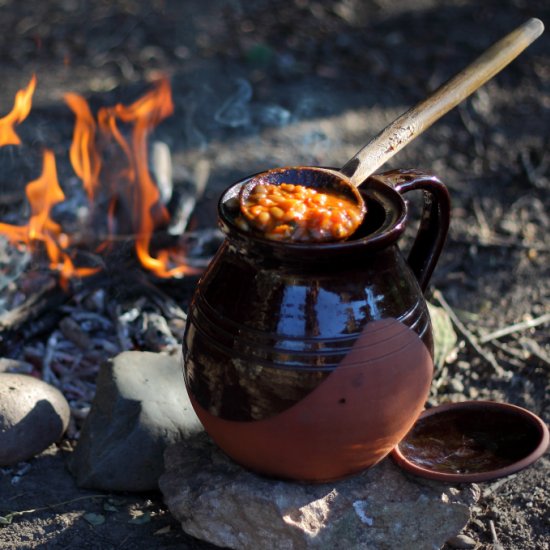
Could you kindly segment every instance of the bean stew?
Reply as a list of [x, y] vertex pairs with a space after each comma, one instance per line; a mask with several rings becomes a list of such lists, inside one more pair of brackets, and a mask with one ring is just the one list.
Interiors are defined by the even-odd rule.
[[261, 231], [266, 238], [273, 240], [295, 242], [323, 242], [340, 240], [351, 235], [361, 223], [364, 211], [361, 207], [342, 194], [318, 191], [309, 187], [287, 183], [276, 185], [268, 183], [258, 183], [247, 197], [241, 209], [243, 215], [237, 220], [237, 224], [243, 229], [253, 228]]

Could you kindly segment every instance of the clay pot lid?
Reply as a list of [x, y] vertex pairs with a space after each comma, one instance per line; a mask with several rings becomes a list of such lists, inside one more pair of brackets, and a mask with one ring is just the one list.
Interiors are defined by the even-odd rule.
[[459, 403], [449, 403], [423, 411], [413, 427], [405, 437], [392, 451], [392, 457], [400, 467], [419, 476], [452, 483], [467, 483], [487, 481], [512, 474], [532, 464], [545, 453], [549, 444], [549, 429], [540, 418], [529, 411], [518, 406], [490, 401], [468, 401]]

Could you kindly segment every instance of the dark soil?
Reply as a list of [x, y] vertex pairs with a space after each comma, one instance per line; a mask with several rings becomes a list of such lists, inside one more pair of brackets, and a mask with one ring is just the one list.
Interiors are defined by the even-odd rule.
[[[486, 47], [533, 15], [550, 23], [550, 4], [545, 0], [463, 0], [392, 2], [384, 0], [296, 1], [131, 1], [91, 2], [80, 0], [26, 3], [6, 0], [0, 3], [0, 65], [3, 77], [0, 100], [2, 114], [11, 108], [15, 92], [36, 72], [39, 80], [32, 114], [21, 127], [21, 137], [29, 146], [28, 154], [13, 153], [0, 181], [5, 199], [36, 174], [32, 152], [49, 143], [61, 156], [71, 138], [72, 116], [61, 100], [63, 91], [82, 92], [94, 106], [135, 99], [156, 75], [169, 74], [177, 112], [157, 130], [156, 137], [171, 146], [177, 175], [207, 159], [210, 167], [209, 185], [194, 222], [196, 227], [215, 225], [215, 201], [221, 189], [240, 177], [268, 167], [303, 163], [339, 166], [382, 127], [468, 63]], [[471, 399], [492, 399], [523, 406], [550, 422], [550, 344], [548, 322], [493, 339], [477, 348], [471, 343], [491, 331], [548, 314], [550, 291], [550, 35], [547, 31], [532, 47], [493, 80], [390, 161], [387, 167], [417, 167], [436, 174], [448, 184], [454, 204], [451, 232], [432, 282], [469, 332], [460, 332], [457, 354], [436, 372], [430, 404]], [[182, 534], [157, 495], [104, 495], [78, 489], [64, 467], [63, 452], [54, 447], [31, 462], [28, 472], [4, 469], [0, 475], [0, 516], [27, 510], [0, 530], [1, 548], [210, 548]], [[550, 549], [550, 463], [548, 454], [531, 468], [493, 483], [482, 484], [482, 496], [464, 532], [478, 543], [478, 548]], [[103, 514], [107, 520], [99, 526], [94, 515]]]

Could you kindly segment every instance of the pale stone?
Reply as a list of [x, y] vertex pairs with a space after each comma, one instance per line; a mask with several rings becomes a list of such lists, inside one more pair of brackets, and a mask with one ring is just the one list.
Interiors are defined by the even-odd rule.
[[397, 548], [414, 548], [418, 550], [439, 548], [450, 538], [458, 534], [468, 522], [470, 510], [478, 495], [477, 486], [457, 489], [411, 476], [403, 472], [388, 458], [365, 472], [338, 482], [323, 484], [305, 484], [268, 479], [241, 468], [217, 449], [205, 433], [168, 448], [165, 454], [165, 472], [158, 481], [167, 506], [188, 534], [221, 547], [243, 550], [265, 548], [272, 550], [319, 549], [360, 549], [393, 550]]
[[0, 466], [6, 466], [30, 459], [60, 439], [67, 428], [70, 417], [70, 408], [63, 394], [56, 388], [38, 379], [28, 375], [22, 374], [0, 373]]
[[477, 544], [475, 540], [468, 536], [463, 534], [460, 534], [454, 537], [453, 537], [446, 542], [450, 547], [454, 549], [467, 550], [471, 550], [476, 548]]

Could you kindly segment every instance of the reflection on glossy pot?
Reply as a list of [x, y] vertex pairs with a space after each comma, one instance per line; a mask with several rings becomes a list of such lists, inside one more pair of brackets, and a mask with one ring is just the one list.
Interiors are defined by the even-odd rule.
[[[197, 414], [216, 443], [236, 461], [260, 473], [285, 478], [320, 481], [343, 477], [372, 465], [387, 455], [409, 430], [423, 408], [432, 378], [432, 333], [426, 304], [422, 295], [437, 260], [447, 232], [449, 217], [449, 195], [439, 180], [416, 171], [395, 171], [370, 178], [363, 192], [369, 214], [355, 236], [346, 242], [305, 244], [274, 242], [238, 228], [233, 222], [236, 213], [231, 207], [243, 181], [231, 187], [220, 199], [219, 217], [226, 239], [198, 285], [190, 308], [184, 343], [185, 383]], [[406, 225], [407, 209], [402, 194], [417, 188], [425, 192], [424, 214], [408, 259], [403, 258], [397, 243]], [[290, 175], [295, 181], [306, 168], [302, 168]]]

